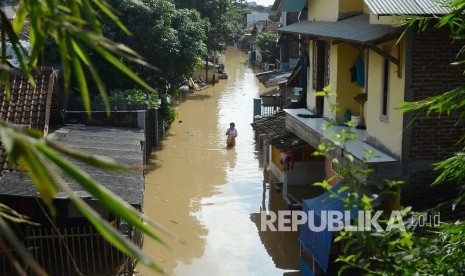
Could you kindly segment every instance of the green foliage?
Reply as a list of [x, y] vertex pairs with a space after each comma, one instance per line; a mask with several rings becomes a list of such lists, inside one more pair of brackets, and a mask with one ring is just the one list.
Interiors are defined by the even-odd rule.
[[[369, 275], [409, 275], [416, 274], [441, 275], [460, 275], [465, 269], [463, 261], [465, 254], [463, 244], [465, 244], [465, 222], [459, 222], [453, 223], [441, 222], [439, 228], [432, 219], [433, 214], [429, 217], [425, 217], [425, 213], [417, 213], [408, 208], [400, 207], [399, 217], [391, 219], [386, 212], [378, 220], [384, 228], [391, 227], [390, 231], [369, 231], [364, 232], [352, 231], [340, 231], [333, 241], [341, 244], [342, 251], [335, 261], [340, 264], [339, 273], [343, 273], [350, 268], [350, 273], [356, 272]], [[356, 134], [351, 130], [343, 130], [342, 132], [336, 133], [319, 146], [319, 155], [323, 155], [332, 160], [336, 173], [336, 177], [344, 179], [344, 186], [331, 195], [336, 198], [344, 191], [349, 191], [348, 196], [341, 198], [346, 210], [354, 209], [363, 210], [376, 210], [376, 199], [384, 194], [389, 195], [394, 193], [402, 183], [397, 181], [387, 181], [383, 183], [369, 183], [365, 180], [372, 170], [356, 167], [345, 167], [337, 165], [346, 159], [349, 163], [353, 162], [353, 157], [346, 147], [347, 142], [354, 140]], [[316, 92], [315, 95], [324, 96], [328, 101], [334, 94], [330, 91], [330, 87], [326, 87], [324, 91]], [[340, 160], [331, 157], [336, 146], [341, 147], [344, 154]], [[376, 185], [378, 193], [370, 195], [364, 193], [367, 185]], [[333, 178], [314, 184], [327, 189], [331, 188], [330, 182]], [[329, 129], [338, 123], [332, 119], [324, 128]], [[329, 107], [334, 114], [337, 110], [337, 106], [333, 104]], [[417, 227], [423, 215], [424, 227]], [[424, 108], [429, 105], [420, 105], [414, 107]], [[450, 169], [450, 164], [444, 165]], [[401, 221], [403, 227], [399, 227]]]
[[223, 50], [222, 44], [223, 45], [227, 44], [237, 34], [241, 32], [242, 24], [242, 17], [245, 11], [245, 5], [237, 1], [232, 2], [230, 1], [222, 1], [218, 0], [208, 1], [182, 0], [175, 0], [176, 7], [197, 10], [204, 19], [209, 23], [206, 27], [207, 43], [207, 48], [212, 51], [217, 50]]
[[130, 89], [126, 90], [113, 92], [110, 98], [111, 103], [114, 108], [117, 104], [122, 102], [130, 104], [141, 105], [145, 106], [149, 109], [156, 109], [160, 107], [161, 101], [156, 94], [151, 93], [140, 89]]
[[169, 128], [174, 121], [175, 121], [178, 116], [178, 114], [172, 104], [167, 101], [166, 97], [162, 97], [160, 107], [158, 111], [159, 113], [159, 119], [160, 125], [164, 126], [165, 128]]
[[[102, 31], [103, 35], [113, 40], [128, 46], [135, 50], [150, 64], [157, 68], [144, 66], [139, 62], [131, 63], [131, 59], [122, 59], [123, 64], [127, 65], [143, 79], [153, 87], [157, 87], [159, 92], [166, 92], [165, 87], [169, 86], [177, 88], [185, 77], [189, 77], [206, 54], [206, 38], [205, 31], [209, 22], [201, 19], [198, 12], [185, 9], [178, 9], [168, 0], [148, 0], [136, 1], [110, 0], [108, 2], [120, 17], [121, 22], [125, 24], [131, 33], [130, 37], [109, 20], [103, 21]], [[94, 60], [96, 65], [103, 73], [102, 78], [111, 90], [130, 89], [134, 88], [134, 83], [129, 79], [121, 74], [119, 70], [106, 60], [98, 57]], [[48, 46], [44, 56], [49, 57], [54, 55], [56, 50]], [[92, 57], [96, 54], [92, 49], [88, 49]]]
[[[151, 68], [136, 52], [128, 47], [113, 41], [102, 35], [102, 21], [115, 25], [118, 32], [129, 34], [127, 29], [106, 2], [99, 0], [37, 1], [25, 0], [20, 2], [14, 21], [10, 22], [6, 17], [3, 10], [0, 10], [3, 47], [7, 35], [20, 62], [22, 73], [34, 84], [31, 72], [37, 69], [42, 52], [46, 44], [54, 46], [62, 66], [66, 90], [68, 90], [72, 81], [79, 88], [81, 99], [87, 111], [90, 112], [89, 82], [93, 82], [101, 95], [108, 113], [111, 109], [105, 83], [95, 62], [98, 58], [116, 68], [119, 73], [153, 94], [156, 91], [127, 65], [135, 63], [142, 68]], [[107, 240], [115, 247], [157, 271], [162, 272], [155, 262], [143, 254], [141, 249], [130, 241], [105, 220], [70, 188], [62, 176], [66, 175], [104, 205], [112, 213], [124, 220], [151, 239], [161, 242], [153, 228], [162, 229], [127, 203], [97, 183], [86, 174], [66, 160], [63, 156], [103, 169], [109, 169], [123, 171], [138, 169], [118, 164], [107, 158], [81, 153], [54, 143], [43, 137], [43, 133], [25, 128], [20, 128], [0, 119], [0, 140], [9, 162], [28, 172], [49, 211], [52, 215], [56, 213], [52, 200], [59, 190], [63, 191], [77, 208], [100, 233]], [[7, 239], [19, 256], [29, 267], [35, 275], [46, 275], [17, 238], [6, 220], [15, 221], [19, 219], [14, 212], [2, 206], [0, 210], [0, 231], [2, 238]], [[29, 22], [29, 36], [33, 52], [29, 58], [25, 58], [17, 37], [25, 23]], [[8, 92], [10, 88], [8, 66], [0, 66], [2, 80]], [[17, 274], [26, 275], [17, 265]], [[2, 60], [5, 65], [5, 51], [2, 51]], [[13, 259], [16, 265], [20, 263]]]
[[269, 16], [270, 17], [268, 17], [270, 21], [275, 22], [279, 22], [281, 18], [281, 12], [279, 11], [270, 11]]
[[278, 57], [279, 52], [279, 48], [276, 44], [277, 40], [279, 36], [277, 33], [273, 32], [266, 32], [258, 34], [257, 39], [257, 46], [260, 50], [261, 55], [262, 53], [262, 62], [272, 63], [276, 62], [275, 61], [279, 56]]

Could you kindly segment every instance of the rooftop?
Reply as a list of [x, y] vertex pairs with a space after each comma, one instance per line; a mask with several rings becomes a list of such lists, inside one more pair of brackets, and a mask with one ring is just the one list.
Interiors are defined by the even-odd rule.
[[[112, 158], [118, 162], [141, 167], [140, 171], [126, 173], [104, 170], [89, 166], [75, 160], [68, 160], [73, 164], [83, 170], [95, 180], [130, 204], [137, 205], [142, 205], [143, 200], [144, 178], [142, 169], [143, 161], [143, 155], [140, 142], [144, 139], [144, 134], [143, 130], [130, 128], [89, 126], [82, 125], [68, 125], [51, 131], [47, 138], [73, 148], [92, 154], [101, 155]], [[0, 181], [0, 194], [34, 197], [38, 195], [37, 191], [31, 180], [26, 173], [17, 171], [6, 171]], [[91, 196], [84, 189], [70, 179], [65, 176], [65, 180], [77, 195], [86, 198]], [[60, 198], [66, 198], [68, 197], [65, 193], [61, 192], [55, 197]]]

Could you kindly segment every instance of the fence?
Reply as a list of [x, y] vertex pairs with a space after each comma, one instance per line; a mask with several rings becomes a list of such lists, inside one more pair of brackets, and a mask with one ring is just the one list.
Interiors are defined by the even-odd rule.
[[279, 111], [283, 109], [284, 103], [284, 99], [280, 96], [260, 96], [262, 102], [261, 111], [261, 117], [266, 117], [271, 116], [275, 114]]
[[[135, 259], [120, 252], [112, 246], [91, 226], [77, 226], [73, 227], [61, 228], [56, 230], [49, 228], [26, 227], [25, 236], [22, 240], [25, 247], [36, 261], [51, 275], [133, 275], [136, 263]], [[0, 275], [17, 275], [8, 259], [0, 251]], [[142, 246], [143, 240], [143, 235], [136, 231], [131, 230], [126, 233], [127, 237], [139, 246]], [[19, 261], [14, 249], [10, 247], [11, 255], [15, 257]], [[32, 271], [25, 264], [27, 275], [33, 275]]]
[[145, 132], [144, 164], [147, 164], [150, 157], [154, 148], [154, 147], [158, 146], [160, 139], [160, 129], [158, 125], [158, 109], [145, 109], [145, 123], [144, 128]]

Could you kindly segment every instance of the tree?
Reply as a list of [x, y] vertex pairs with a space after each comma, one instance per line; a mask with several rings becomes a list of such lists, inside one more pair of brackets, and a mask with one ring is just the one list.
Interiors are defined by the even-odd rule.
[[[120, 20], [128, 28], [132, 35], [128, 35], [108, 20], [104, 21], [103, 34], [113, 40], [123, 43], [138, 52], [148, 63], [156, 65], [159, 70], [156, 74], [151, 68], [135, 63], [124, 62], [134, 71], [150, 84], [163, 92], [169, 87], [173, 90], [177, 89], [185, 78], [191, 75], [206, 53], [205, 41], [206, 43], [205, 29], [206, 23], [195, 10], [177, 9], [170, 1], [162, 0], [125, 1], [121, 0], [111, 0], [107, 2], [118, 12]], [[104, 78], [107, 82], [112, 84], [112, 89], [132, 89], [135, 84], [126, 78], [121, 77], [121, 73], [118, 73], [116, 69], [110, 70], [111, 66], [101, 60], [98, 64], [104, 73]]]
[[[58, 47], [64, 74], [65, 86], [68, 90], [72, 79], [77, 84], [85, 109], [90, 112], [88, 81], [92, 79], [105, 102], [108, 113], [110, 108], [105, 84], [94, 62], [95, 56], [99, 57], [120, 70], [126, 76], [148, 91], [155, 92], [155, 90], [125, 64], [121, 62], [121, 58], [151, 68], [137, 53], [128, 47], [110, 40], [103, 35], [101, 16], [108, 18], [123, 32], [130, 33], [107, 4], [99, 0], [81, 0], [55, 1], [51, 0], [43, 1], [24, 0], [20, 2], [15, 18], [12, 23], [7, 19], [3, 11], [0, 10], [3, 47], [7, 36], [20, 62], [23, 73], [33, 82], [32, 73], [36, 69], [47, 37]], [[115, 195], [104, 189], [88, 176], [61, 157], [58, 153], [104, 169], [129, 170], [133, 168], [97, 157], [83, 154], [49, 141], [33, 130], [19, 128], [0, 119], [0, 140], [11, 163], [16, 164], [28, 171], [50, 213], [55, 214], [55, 208], [52, 202], [59, 188], [64, 191], [79, 210], [110, 243], [123, 252], [138, 259], [143, 263], [156, 270], [161, 271], [157, 264], [142, 253], [138, 247], [133, 244], [107, 222], [100, 219], [98, 214], [75, 194], [61, 177], [59, 172], [63, 172], [73, 179], [104, 205], [109, 210], [151, 238], [160, 241], [153, 228], [157, 226], [128, 204], [121, 200]], [[22, 217], [3, 204], [0, 208], [0, 237], [8, 240], [37, 276], [46, 274], [28, 254], [16, 237], [7, 221], [19, 222], [24, 221]], [[27, 63], [17, 35], [28, 20], [29, 24], [29, 35], [31, 39], [32, 53]], [[2, 51], [2, 62], [1, 71], [2, 83], [9, 89], [8, 67], [6, 65], [5, 51]], [[25, 274], [18, 267], [18, 274]], [[89, 73], [88, 77], [83, 73], [86, 69]], [[87, 54], [89, 49], [96, 55]]]
[[193, 0], [175, 0], [174, 2], [177, 8], [196, 9], [201, 15], [201, 17], [206, 19], [210, 24], [206, 27], [207, 41], [207, 48], [212, 51], [219, 50], [223, 50], [222, 46], [228, 42], [238, 33], [240, 33], [242, 26], [242, 16], [246, 5], [238, 1], [222, 0], [195, 1]]
[[279, 22], [281, 19], [281, 12], [279, 11], [272, 11], [269, 13], [269, 17], [268, 17], [270, 21], [275, 22]]
[[279, 48], [276, 44], [276, 42], [279, 36], [277, 33], [273, 32], [266, 32], [262, 33], [259, 33], [257, 37], [257, 46], [260, 50], [260, 52], [262, 55], [262, 62], [270, 63], [274, 63], [275, 61], [279, 56], [278, 57], [279, 52]]

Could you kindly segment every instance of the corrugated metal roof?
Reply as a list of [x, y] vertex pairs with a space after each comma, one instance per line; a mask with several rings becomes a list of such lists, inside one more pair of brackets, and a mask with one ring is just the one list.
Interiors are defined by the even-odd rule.
[[283, 70], [284, 69], [279, 69], [277, 70], [264, 72], [256, 74], [257, 77], [260, 83], [261, 83], [266, 87], [278, 86], [278, 85], [286, 83], [288, 79], [291, 75], [293, 71], [293, 69], [289, 69]]
[[[130, 165], [142, 167], [143, 161], [143, 154], [141, 148], [140, 141], [144, 139], [144, 130], [130, 128], [89, 126], [81, 125], [67, 125], [58, 129], [51, 131], [47, 137], [49, 139], [79, 150], [93, 154], [106, 156], [112, 158], [118, 162]], [[131, 172], [122, 172], [103, 170], [87, 165], [79, 161], [66, 158], [73, 164], [83, 170], [102, 185], [119, 196], [128, 203], [141, 206], [143, 201], [144, 179], [143, 171]], [[37, 189], [26, 172], [14, 171], [4, 171], [0, 183], [0, 195], [14, 195], [19, 196], [34, 197], [38, 196]], [[90, 195], [82, 189], [83, 188], [68, 177], [63, 178], [68, 183], [75, 194], [86, 197]], [[56, 196], [62, 198], [68, 198], [65, 194], [61, 192]]]
[[451, 9], [447, 8], [451, 1], [449, 0], [363, 0], [367, 5], [373, 14], [378, 15], [441, 15], [449, 13]]
[[383, 39], [391, 39], [391, 36], [401, 31], [401, 28], [388, 25], [370, 24], [369, 19], [369, 15], [365, 14], [360, 14], [346, 19], [335, 22], [309, 21], [303, 21], [283, 27], [277, 30], [280, 32], [287, 33], [301, 34], [315, 37], [332, 39], [340, 41], [350, 42], [360, 44], [369, 44], [382, 42]]

